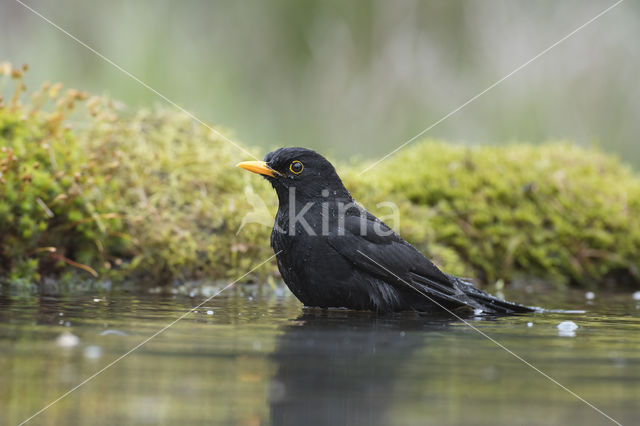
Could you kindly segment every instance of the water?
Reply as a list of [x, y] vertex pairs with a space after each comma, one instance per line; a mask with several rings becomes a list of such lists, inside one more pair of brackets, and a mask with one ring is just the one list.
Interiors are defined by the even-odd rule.
[[[268, 286], [227, 290], [30, 421], [30, 425], [185, 425], [206, 424], [377, 425], [451, 424], [484, 425], [614, 424], [609, 420], [460, 321], [406, 314], [380, 318], [367, 313], [305, 309], [285, 291], [274, 292]], [[72, 297], [20, 299], [0, 298], [0, 425], [16, 425], [202, 301], [199, 297], [148, 295], [99, 296], [87, 294]], [[501, 343], [624, 425], [640, 423], [640, 303], [629, 294], [609, 296], [597, 293], [590, 301], [581, 293], [536, 295], [510, 294], [510, 298], [552, 308], [585, 309], [585, 313], [550, 313], [488, 319], [469, 319], [469, 323]]]

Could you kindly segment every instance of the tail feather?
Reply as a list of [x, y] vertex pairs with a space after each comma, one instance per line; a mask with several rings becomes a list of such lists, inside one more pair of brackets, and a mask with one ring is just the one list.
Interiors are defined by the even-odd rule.
[[537, 308], [527, 306], [515, 303], [508, 302], [476, 288], [472, 284], [470, 281], [458, 277], [450, 276], [452, 280], [459, 284], [464, 293], [470, 298], [482, 306], [484, 311], [491, 313], [505, 314], [520, 313], [529, 313], [538, 311]]
[[538, 309], [514, 303], [508, 302], [475, 288], [470, 280], [450, 275], [447, 275], [450, 281], [449, 285], [445, 285], [430, 278], [415, 273], [411, 273], [411, 280], [413, 285], [417, 286], [416, 290], [420, 291], [424, 295], [431, 301], [443, 307], [453, 309], [464, 308], [468, 308], [490, 314], [502, 314], [525, 313], [536, 312]]

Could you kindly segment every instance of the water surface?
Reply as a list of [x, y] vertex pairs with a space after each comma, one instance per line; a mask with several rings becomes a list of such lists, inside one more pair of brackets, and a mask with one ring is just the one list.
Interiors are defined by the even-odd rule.
[[[304, 309], [288, 292], [264, 287], [230, 288], [29, 422], [33, 425], [186, 425], [209, 424], [374, 425], [381, 424], [486, 425], [613, 424], [612, 422], [457, 319], [406, 314], [384, 317], [358, 312]], [[16, 425], [199, 303], [204, 297], [141, 294], [101, 296], [87, 294], [71, 297], [0, 298], [0, 425]], [[470, 318], [468, 323], [489, 335], [621, 423], [640, 423], [640, 303], [627, 294], [608, 296], [597, 294], [594, 300], [586, 300], [583, 293], [538, 295], [510, 293], [509, 298], [551, 308], [584, 309], [586, 313], [549, 313], [496, 318]], [[564, 321], [572, 321], [578, 329], [556, 327]]]

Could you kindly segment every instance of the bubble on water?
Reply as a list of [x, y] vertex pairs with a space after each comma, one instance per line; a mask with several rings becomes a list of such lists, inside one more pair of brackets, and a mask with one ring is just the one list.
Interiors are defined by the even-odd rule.
[[635, 300], [639, 300], [640, 302], [640, 291], [637, 291], [632, 294], [632, 298]]
[[527, 327], [533, 327], [534, 323], [533, 325], [533, 322], [527, 322]]
[[87, 346], [84, 350], [84, 356], [89, 359], [97, 359], [101, 357], [102, 353], [102, 349], [98, 346], [93, 345], [91, 346]]
[[58, 336], [56, 340], [56, 344], [61, 347], [65, 348], [69, 348], [74, 347], [78, 345], [80, 341], [79, 337], [71, 333], [72, 332], [65, 331]]
[[580, 327], [578, 325], [571, 321], [563, 321], [557, 325], [558, 333], [559, 336], [564, 337], [573, 337], [576, 335], [575, 330], [576, 330]]
[[573, 331], [579, 328], [579, 326], [572, 321], [563, 321], [556, 326], [560, 330], [564, 330]]
[[214, 313], [214, 311], [212, 310], [207, 310], [206, 313], [208, 315], [213, 315]]
[[585, 298], [588, 300], [593, 300], [595, 297], [595, 293], [591, 291], [589, 291], [585, 293]]
[[102, 301], [103, 300], [99, 298], [95, 298], [94, 297], [93, 302], [97, 303]]

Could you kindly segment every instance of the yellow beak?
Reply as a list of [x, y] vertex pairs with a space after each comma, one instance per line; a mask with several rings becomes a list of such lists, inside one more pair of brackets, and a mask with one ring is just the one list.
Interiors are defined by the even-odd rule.
[[244, 162], [239, 162], [236, 166], [255, 173], [272, 177], [279, 173], [268, 166], [266, 162], [262, 161], [246, 161]]

